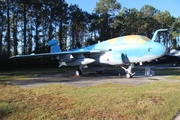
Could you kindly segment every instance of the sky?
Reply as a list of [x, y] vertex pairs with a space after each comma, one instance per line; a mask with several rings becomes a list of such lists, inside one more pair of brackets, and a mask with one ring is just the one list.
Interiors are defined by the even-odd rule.
[[[123, 7], [130, 8], [137, 8], [135, 9], [140, 10], [142, 7], [143, 6], [147, 4], [150, 5], [159, 10], [162, 12], [164, 12], [166, 10], [170, 12], [171, 16], [173, 16], [177, 18], [178, 17], [180, 17], [180, 0], [117, 0], [117, 3], [118, 1], [121, 5], [123, 9]], [[70, 6], [70, 4], [74, 5], [72, 4], [77, 4], [83, 11], [87, 11], [88, 13], [92, 13], [95, 7], [96, 7], [96, 3], [100, 1], [101, 0], [65, 0]]]

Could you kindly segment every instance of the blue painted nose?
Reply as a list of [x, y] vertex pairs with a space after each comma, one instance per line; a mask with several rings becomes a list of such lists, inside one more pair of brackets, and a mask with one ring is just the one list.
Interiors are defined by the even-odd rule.
[[157, 57], [154, 59], [164, 56], [166, 53], [166, 49], [165, 45], [162, 44], [157, 42], [153, 42], [152, 42], [150, 47], [149, 45], [148, 52], [149, 52], [155, 56], [153, 57]]

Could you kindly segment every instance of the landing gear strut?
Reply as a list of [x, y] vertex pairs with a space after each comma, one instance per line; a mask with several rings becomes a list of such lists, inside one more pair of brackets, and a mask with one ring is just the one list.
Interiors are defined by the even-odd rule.
[[134, 64], [130, 64], [127, 69], [124, 67], [122, 66], [120, 67], [124, 69], [126, 73], [126, 77], [128, 78], [132, 78], [135, 73], [136, 72], [132, 73], [132, 65]]
[[77, 69], [75, 73], [76, 75], [77, 76], [83, 75], [82, 74], [82, 70], [81, 69]]
[[78, 76], [82, 75], [83, 69], [82, 71], [82, 66], [78, 66], [80, 67], [76, 70], [75, 75]]

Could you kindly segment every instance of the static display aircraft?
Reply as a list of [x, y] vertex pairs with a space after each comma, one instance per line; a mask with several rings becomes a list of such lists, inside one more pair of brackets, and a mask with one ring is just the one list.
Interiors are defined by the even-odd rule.
[[172, 66], [175, 67], [180, 65], [180, 61], [179, 63], [180, 59], [180, 51], [178, 50], [173, 49], [169, 51], [163, 58], [165, 57], [167, 60], [168, 58], [171, 59], [173, 61]]
[[[51, 53], [34, 54], [26, 55], [17, 55], [10, 58], [41, 57], [55, 57], [59, 62], [59, 67], [64, 66], [79, 66], [79, 67], [76, 71], [76, 75], [81, 75], [82, 73], [82, 68], [88, 68], [97, 72], [97, 73], [101, 73], [104, 70], [109, 66], [117, 65], [122, 66], [122, 67], [125, 71], [128, 78], [133, 77], [134, 73], [132, 73], [132, 64], [135, 63], [139, 63], [153, 60], [162, 57], [166, 52], [166, 48], [163, 44], [156, 42], [153, 40], [159, 31], [164, 31], [167, 29], [160, 29], [155, 32], [155, 33], [152, 40], [144, 36], [138, 35], [130, 35], [109, 39], [105, 41], [97, 43], [93, 45], [86, 47], [83, 48], [66, 51], [61, 51], [59, 47], [58, 42], [57, 40], [50, 40], [47, 45], [51, 47]], [[123, 65], [128, 65], [128, 68], [123, 67]]]

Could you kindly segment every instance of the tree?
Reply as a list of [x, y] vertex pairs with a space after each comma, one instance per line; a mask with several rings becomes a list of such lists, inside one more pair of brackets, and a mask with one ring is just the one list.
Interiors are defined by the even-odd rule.
[[136, 9], [135, 8], [131, 9], [123, 8], [121, 12], [120, 11], [118, 15], [119, 17], [120, 19], [121, 17], [121, 21], [118, 22], [121, 23], [122, 29], [123, 29], [122, 34], [125, 35], [133, 34], [137, 34], [141, 33], [140, 29], [141, 30], [142, 23], [143, 25], [144, 23], [142, 20], [140, 12]]
[[[170, 14], [168, 11], [162, 12], [158, 11], [160, 12], [157, 12], [154, 16], [154, 18], [157, 22], [155, 29], [156, 27], [156, 29], [161, 28], [166, 28], [171, 29], [173, 26], [173, 24], [175, 20], [176, 19], [172, 16]], [[176, 47], [172, 44], [176, 44], [172, 38], [172, 34], [168, 32], [161, 32], [158, 34], [157, 41], [163, 43], [168, 47], [170, 48], [173, 47], [173, 48]]]
[[60, 2], [57, 7], [56, 9], [57, 13], [57, 18], [58, 16], [57, 22], [59, 23], [59, 27], [58, 36], [57, 34], [59, 41], [61, 50], [67, 50], [67, 33], [68, 29], [67, 25], [68, 23], [67, 21], [69, 20], [68, 11], [68, 4], [63, 0], [58, 1]]
[[4, 6], [5, 6], [5, 2], [1, 1], [0, 2], [0, 68], [2, 68], [3, 60], [3, 34], [5, 22], [4, 23], [5, 19], [4, 21], [5, 17], [4, 15], [5, 11]]
[[[96, 20], [98, 24], [95, 24], [99, 27], [95, 27], [99, 29], [98, 31], [99, 33], [99, 39], [101, 40], [105, 40], [112, 37], [111, 32], [114, 31], [110, 28], [111, 24], [111, 21], [113, 21], [113, 19], [118, 11], [121, 9], [121, 4], [119, 3], [115, 0], [101, 0], [97, 3], [96, 4], [95, 13], [98, 14], [98, 19], [94, 19]], [[113, 31], [110, 31], [111, 30]]]
[[39, 34], [40, 36], [40, 31], [41, 19], [41, 15], [42, 5], [41, 1], [37, 1], [33, 4], [33, 8], [35, 11], [33, 16], [35, 19], [34, 18], [35, 28], [35, 38], [34, 36], [35, 44], [35, 53], [39, 53], [40, 51], [39, 52], [40, 40], [39, 42], [40, 38]]
[[87, 31], [86, 24], [86, 20], [87, 22], [85, 15], [86, 17], [86, 12], [83, 12], [82, 9], [81, 9], [76, 5], [72, 5], [69, 7], [70, 13], [70, 22], [69, 27], [70, 25], [69, 29], [70, 41], [70, 49], [79, 48], [81, 48], [83, 46], [84, 42], [84, 37], [86, 34], [86, 29]]
[[173, 48], [176, 49], [180, 50], [180, 17], [176, 18], [172, 26], [172, 30], [173, 30], [171, 34], [172, 36], [173, 44]]
[[13, 55], [17, 55], [18, 53], [18, 37], [17, 39], [18, 33], [18, 16], [19, 18], [18, 14], [17, 9], [18, 11], [17, 7], [19, 6], [16, 6], [16, 2], [12, 2], [12, 4], [15, 8], [16, 9], [12, 9], [12, 28], [11, 26], [12, 30], [11, 29], [12, 33], [12, 43], [13, 47], [12, 45], [13, 53]]
[[11, 46], [10, 33], [10, 4], [9, 0], [7, 0], [7, 4], [6, 2], [7, 6], [7, 33], [6, 37], [7, 45], [7, 56], [10, 57], [11, 51]]
[[143, 20], [144, 18], [145, 22], [143, 26], [142, 26], [144, 31], [146, 31], [146, 35], [150, 38], [152, 38], [153, 34], [152, 35], [153, 31], [155, 31], [157, 29], [156, 26], [157, 25], [156, 21], [153, 17], [158, 11], [159, 10], [150, 5], [144, 5], [140, 10], [142, 17]]
[[4, 10], [5, 2], [1, 1], [0, 2], [0, 60], [1, 58], [2, 53], [3, 45], [2, 47], [3, 43], [2, 45], [3, 37], [4, 25], [4, 21], [5, 17], [4, 14]]

